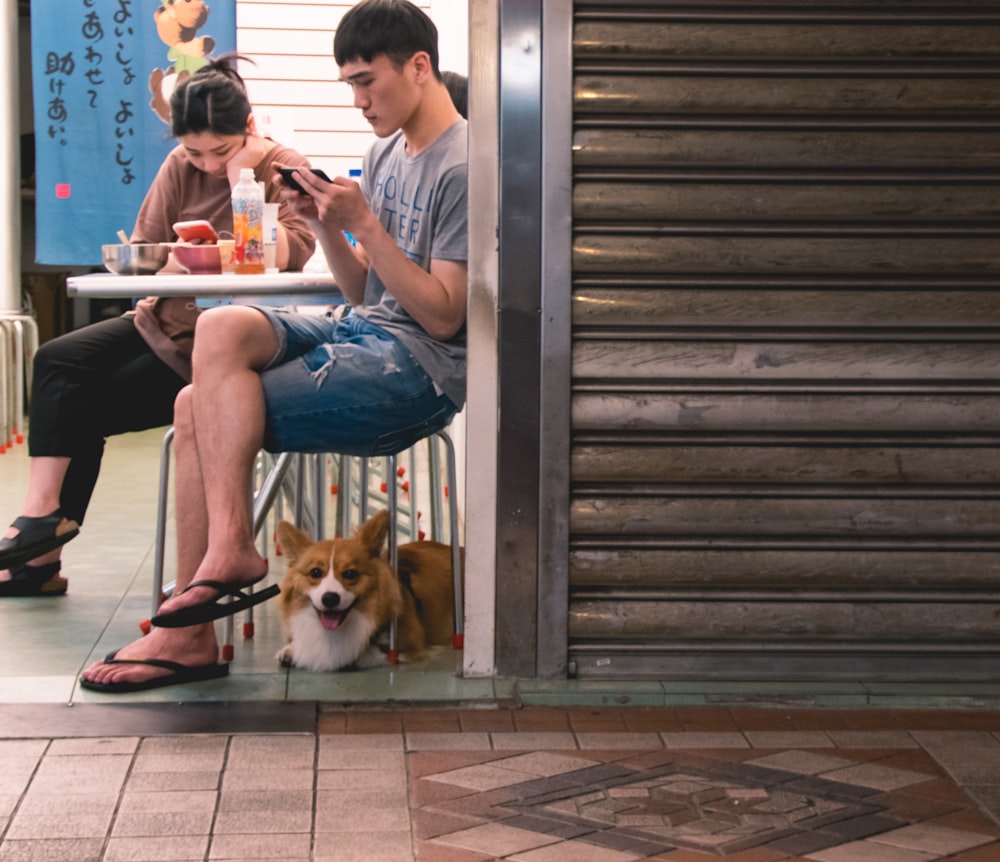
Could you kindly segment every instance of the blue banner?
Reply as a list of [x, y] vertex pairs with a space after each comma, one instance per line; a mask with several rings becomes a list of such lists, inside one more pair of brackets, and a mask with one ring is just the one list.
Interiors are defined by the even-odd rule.
[[219, 55], [236, 50], [236, 0], [213, 0], [210, 8], [203, 0], [31, 0], [32, 56], [36, 154], [36, 261], [56, 265], [101, 265], [100, 245], [117, 242], [117, 230], [131, 232], [140, 204], [161, 163], [176, 142], [169, 133], [169, 96], [176, 82]]

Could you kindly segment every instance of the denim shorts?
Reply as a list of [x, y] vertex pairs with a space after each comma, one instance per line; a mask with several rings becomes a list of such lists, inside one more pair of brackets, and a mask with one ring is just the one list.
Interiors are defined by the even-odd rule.
[[267, 415], [264, 446], [268, 451], [331, 452], [363, 456], [385, 455], [403, 451], [421, 439], [446, 427], [457, 411], [452, 401], [443, 394], [403, 344], [382, 328], [352, 314], [337, 322], [331, 315], [304, 315], [277, 308], [256, 306], [271, 322], [279, 342], [279, 351], [261, 375]]

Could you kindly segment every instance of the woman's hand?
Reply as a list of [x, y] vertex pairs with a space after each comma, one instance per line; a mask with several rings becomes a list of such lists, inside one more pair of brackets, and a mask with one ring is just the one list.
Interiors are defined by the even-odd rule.
[[273, 141], [253, 133], [248, 133], [245, 137], [243, 146], [235, 151], [226, 165], [227, 174], [230, 186], [235, 186], [239, 180], [240, 170], [244, 168], [255, 168], [262, 161], [264, 157], [275, 145]]

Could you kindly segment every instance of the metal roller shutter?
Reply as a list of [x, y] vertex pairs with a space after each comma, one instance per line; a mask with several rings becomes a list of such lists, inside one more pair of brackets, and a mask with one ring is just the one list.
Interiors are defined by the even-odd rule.
[[572, 421], [568, 631], [570, 671], [584, 677], [984, 678], [1000, 671], [1000, 80], [1000, 2], [597, 3], [578, 0], [574, 12]]

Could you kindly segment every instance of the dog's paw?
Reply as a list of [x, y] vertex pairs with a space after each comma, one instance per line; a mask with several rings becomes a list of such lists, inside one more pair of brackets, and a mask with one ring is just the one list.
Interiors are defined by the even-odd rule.
[[418, 663], [435, 656], [441, 655], [444, 651], [444, 647], [439, 645], [429, 645], [422, 648], [401, 653], [399, 657], [400, 663]]
[[290, 668], [294, 666], [291, 644], [286, 644], [276, 655], [277, 660], [282, 667]]
[[357, 668], [361, 669], [386, 666], [388, 663], [387, 655], [377, 646], [373, 644], [369, 644], [365, 651], [356, 659], [355, 664]]

